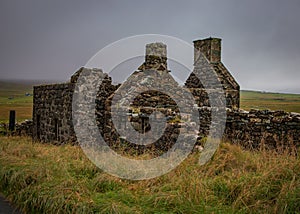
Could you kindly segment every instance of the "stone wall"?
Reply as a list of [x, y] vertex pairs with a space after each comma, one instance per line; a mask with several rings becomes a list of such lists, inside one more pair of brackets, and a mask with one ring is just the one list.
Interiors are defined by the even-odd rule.
[[33, 136], [33, 121], [31, 120], [27, 120], [21, 123], [17, 123], [16, 126], [15, 132], [12, 134], [19, 136]]
[[289, 113], [282, 111], [254, 110], [249, 111], [251, 112], [241, 110], [237, 111], [228, 111], [227, 116], [227, 120], [224, 138], [234, 144], [241, 144], [244, 148], [255, 149], [262, 148], [273, 149], [277, 149], [287, 148], [291, 149], [300, 147], [300, 114], [296, 113]]
[[[72, 99], [75, 85], [80, 74], [86, 68], [81, 68], [71, 77], [70, 82], [58, 84], [34, 86], [33, 109], [33, 114], [32, 135], [34, 140], [38, 140], [42, 142], [51, 142], [61, 144], [68, 143], [75, 144], [77, 143], [72, 120]], [[111, 78], [107, 76], [100, 86], [96, 100], [97, 105], [96, 112], [99, 123], [103, 121], [102, 115], [99, 110], [103, 108], [105, 100], [119, 87], [111, 84]], [[103, 71], [98, 69], [100, 73]]]
[[[274, 149], [278, 151], [285, 150], [296, 151], [296, 148], [300, 148], [300, 114], [293, 113], [289, 113], [282, 111], [252, 110], [248, 112], [241, 110], [235, 110], [227, 109], [227, 118], [223, 136], [223, 140], [240, 145], [246, 149]], [[111, 116], [109, 111], [106, 111], [106, 117], [105, 124], [106, 130], [103, 131], [103, 135], [106, 142], [111, 142], [112, 147], [117, 147], [122, 144], [128, 146], [139, 154], [143, 153], [148, 149], [156, 149], [158, 154], [167, 151], [176, 142], [180, 129], [187, 129], [189, 124], [181, 123], [177, 118], [177, 114], [172, 114], [173, 109], [155, 109], [161, 111], [168, 118], [167, 123], [167, 127], [162, 137], [151, 145], [147, 146], [143, 146], [132, 144], [118, 134], [111, 120]], [[125, 125], [132, 125], [138, 131], [144, 130], [147, 131], [151, 129], [147, 125], [149, 120], [142, 120], [143, 115], [149, 114], [153, 109], [146, 108], [144, 109], [140, 109], [140, 113], [135, 117], [133, 112], [129, 113]], [[198, 137], [199, 142], [204, 143], [203, 139], [210, 133], [211, 117], [210, 108], [205, 107], [199, 109], [200, 121], [200, 127]], [[140, 125], [146, 123], [142, 126]]]
[[[247, 111], [227, 109], [226, 113], [227, 113], [225, 128], [223, 135], [223, 140], [231, 143], [240, 145], [244, 148], [252, 150], [253, 149], [263, 149], [288, 150], [295, 151], [296, 148], [300, 148], [300, 113], [290, 113], [282, 111], [256, 110]], [[209, 134], [211, 122], [211, 112], [209, 107], [199, 108], [200, 122], [199, 138], [203, 139]]]
[[33, 136], [34, 140], [39, 140], [43, 142], [50, 142], [65, 143], [72, 142], [76, 141], [75, 135], [73, 130], [72, 119], [72, 99], [74, 88], [74, 83], [63, 83], [59, 84], [47, 85], [34, 86], [33, 109]]

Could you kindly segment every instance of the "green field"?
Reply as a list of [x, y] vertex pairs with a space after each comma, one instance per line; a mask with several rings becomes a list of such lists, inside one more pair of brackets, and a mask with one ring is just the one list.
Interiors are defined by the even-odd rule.
[[289, 112], [296, 112], [300, 113], [300, 94], [292, 94], [272, 93], [268, 93], [253, 91], [241, 91], [241, 108], [246, 109], [244, 110], [257, 109], [282, 110]]
[[16, 117], [18, 121], [23, 121], [26, 119], [31, 119], [32, 117], [32, 105], [33, 97], [31, 96], [27, 96], [24, 94], [28, 93], [32, 95], [32, 84], [28, 83], [7, 82], [1, 81], [0, 84], [0, 122], [7, 122], [9, 117], [9, 111], [11, 110], [15, 110], [16, 112]]
[[[33, 96], [25, 96], [25, 93], [29, 93], [32, 94], [32, 86], [38, 83], [30, 82], [8, 82], [0, 81], [0, 122], [8, 122], [9, 112], [11, 110], [16, 110], [16, 117], [18, 122], [33, 118], [32, 117], [32, 104]], [[296, 112], [300, 113], [300, 94], [292, 94], [270, 93], [266, 93], [255, 91], [241, 91], [241, 108], [246, 110], [255, 109], [283, 110], [290, 112]]]

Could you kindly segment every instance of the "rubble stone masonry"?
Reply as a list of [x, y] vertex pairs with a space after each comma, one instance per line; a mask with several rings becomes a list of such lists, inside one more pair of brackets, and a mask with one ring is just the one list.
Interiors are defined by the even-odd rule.
[[[221, 61], [221, 39], [213, 38], [194, 41], [194, 47], [203, 53], [217, 74], [220, 81], [223, 87], [226, 99], [227, 114], [226, 127], [224, 133], [224, 139], [235, 144], [239, 144], [246, 148], [253, 149], [266, 148], [270, 149], [289, 148], [298, 148], [300, 145], [300, 115], [295, 113], [289, 113], [281, 111], [266, 111], [252, 110], [248, 112], [239, 109], [240, 95], [238, 84], [226, 68]], [[86, 68], [82, 68], [71, 77], [70, 82], [66, 83], [47, 85], [34, 86], [33, 122], [31, 131], [26, 125], [26, 132], [19, 129], [19, 133], [27, 133], [32, 136], [34, 140], [38, 140], [44, 142], [53, 142], [58, 144], [71, 143], [76, 144], [76, 138], [73, 127], [72, 120], [72, 98], [76, 82], [80, 73]], [[160, 110], [168, 120], [167, 127], [162, 137], [151, 146], [141, 146], [132, 145], [138, 152], [142, 152], [151, 147], [161, 151], [167, 151], [173, 144], [177, 138], [180, 128], [185, 128], [180, 122], [181, 118], [178, 118], [178, 110], [173, 100], [165, 94], [154, 91], [149, 91], [140, 95], [135, 99], [131, 109], [128, 113], [127, 123], [129, 123], [138, 131], [142, 133], [152, 128], [149, 125], [147, 116], [153, 111], [153, 108]], [[131, 145], [117, 133], [111, 121], [111, 101], [116, 91], [121, 85], [113, 85], [110, 78], [107, 74], [104, 82], [103, 81], [99, 89], [96, 99], [96, 108], [95, 112], [99, 129], [105, 141], [113, 147], [117, 145]], [[200, 116], [200, 126], [199, 139], [202, 139], [209, 134], [210, 118], [210, 106], [207, 92], [197, 77], [192, 73], [185, 83], [186, 88], [193, 94], [198, 105]], [[142, 72], [152, 69], [158, 72], [164, 72], [165, 75], [170, 72], [167, 68], [167, 46], [161, 43], [155, 43], [146, 45], [146, 53], [145, 62], [129, 78], [134, 79]], [[166, 87], [168, 83], [173, 81], [171, 75], [165, 77]], [[197, 58], [196, 51], [195, 58]]]

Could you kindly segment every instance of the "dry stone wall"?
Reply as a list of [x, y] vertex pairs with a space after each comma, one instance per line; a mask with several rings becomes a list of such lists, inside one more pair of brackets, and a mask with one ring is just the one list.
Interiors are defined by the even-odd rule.
[[251, 110], [250, 112], [240, 110], [238, 111], [228, 111], [227, 116], [226, 130], [225, 131], [224, 138], [231, 142], [235, 144], [239, 144], [246, 148], [253, 149], [258, 149], [262, 148], [271, 149], [294, 149], [300, 147], [300, 114], [296, 113], [289, 113], [282, 111], [255, 110]]
[[32, 134], [33, 128], [33, 121], [31, 120], [27, 120], [21, 123], [17, 123], [16, 125], [16, 129], [14, 133], [12, 134], [19, 136], [33, 136], [33, 132]]

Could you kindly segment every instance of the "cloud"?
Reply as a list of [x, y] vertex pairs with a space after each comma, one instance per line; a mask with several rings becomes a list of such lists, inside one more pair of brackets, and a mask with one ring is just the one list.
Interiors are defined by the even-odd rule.
[[249, 1], [232, 0], [224, 1], [211, 0], [199, 1], [139, 1], [135, 0], [129, 1], [37, 1], [31, 0], [25, 1], [5, 0], [0, 2], [0, 24], [2, 28], [0, 36], [0, 47], [1, 79], [68, 79], [78, 68], [82, 66], [99, 50], [112, 42], [128, 36], [148, 33], [163, 34], [177, 37], [192, 44], [192, 40], [210, 36], [221, 37], [223, 42], [222, 57], [225, 64], [236, 78], [243, 89], [270, 90], [300, 93], [297, 81], [300, 77], [299, 71], [300, 43], [299, 11], [300, 7], [300, 2], [296, 0], [278, 1], [261, 1], [257, 0]]

